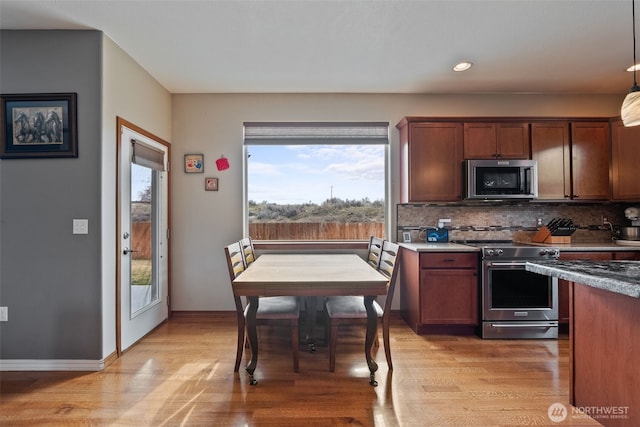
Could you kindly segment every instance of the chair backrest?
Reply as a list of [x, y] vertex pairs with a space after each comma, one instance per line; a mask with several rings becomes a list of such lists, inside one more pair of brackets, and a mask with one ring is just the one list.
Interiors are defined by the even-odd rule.
[[[226, 257], [229, 275], [230, 283], [232, 285], [233, 280], [241, 273], [245, 270], [244, 259], [242, 252], [241, 246], [239, 242], [234, 242], [224, 248]], [[243, 306], [241, 298], [233, 292], [233, 286], [231, 286], [234, 298], [236, 309], [238, 313], [243, 313]]]
[[389, 284], [384, 309], [384, 315], [387, 316], [391, 309], [392, 301], [395, 289], [396, 280], [400, 264], [400, 248], [398, 244], [387, 241], [384, 241], [380, 257], [380, 263], [378, 269], [379, 272], [389, 278]]
[[240, 244], [245, 267], [247, 267], [254, 262], [256, 258], [253, 243], [250, 237], [247, 237], [240, 240], [239, 243]]
[[383, 239], [371, 235], [368, 249], [367, 262], [375, 268], [378, 268], [383, 245]]

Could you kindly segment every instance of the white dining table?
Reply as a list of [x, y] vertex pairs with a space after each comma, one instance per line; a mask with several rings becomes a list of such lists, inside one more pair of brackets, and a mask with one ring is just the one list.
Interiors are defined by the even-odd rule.
[[356, 254], [262, 254], [243, 272], [233, 280], [234, 295], [247, 297], [248, 303], [246, 314], [246, 329], [252, 352], [251, 360], [246, 367], [251, 385], [257, 384], [254, 375], [258, 358], [258, 347], [256, 314], [259, 303], [259, 297], [272, 296], [345, 296], [353, 295], [364, 296], [364, 304], [367, 314], [367, 323], [365, 343], [365, 359], [370, 372], [370, 385], [376, 385], [375, 376], [378, 366], [370, 353], [377, 331], [377, 314], [373, 306], [374, 299], [379, 295], [386, 295], [389, 282], [388, 278], [383, 275]]

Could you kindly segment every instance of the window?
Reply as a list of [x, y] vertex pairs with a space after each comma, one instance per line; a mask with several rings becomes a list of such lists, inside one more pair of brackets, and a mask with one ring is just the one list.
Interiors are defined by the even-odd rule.
[[368, 240], [371, 235], [385, 236], [387, 218], [388, 123], [244, 123], [244, 131], [246, 184], [245, 201], [246, 222], [249, 236], [256, 240]]

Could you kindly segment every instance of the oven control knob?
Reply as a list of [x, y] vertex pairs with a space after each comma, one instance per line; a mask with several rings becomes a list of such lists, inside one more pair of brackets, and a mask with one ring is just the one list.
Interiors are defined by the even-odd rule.
[[540, 255], [543, 256], [547, 255], [547, 253], [548, 253], [546, 249], [542, 249], [541, 251], [540, 249]]
[[498, 256], [504, 255], [503, 254], [504, 251], [501, 249], [497, 249], [497, 251], [496, 251]]
[[559, 250], [557, 249], [550, 249], [548, 252], [549, 255], [552, 256], [558, 256], [559, 254]]
[[494, 250], [492, 249], [488, 249], [487, 248], [486, 253], [489, 256], [493, 256], [494, 254]]

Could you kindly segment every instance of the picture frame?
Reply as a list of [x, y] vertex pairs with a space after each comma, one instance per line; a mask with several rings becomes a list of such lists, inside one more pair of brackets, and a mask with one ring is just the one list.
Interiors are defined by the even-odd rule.
[[0, 108], [2, 117], [0, 121], [0, 159], [47, 158], [78, 158], [77, 130], [77, 93], [44, 93], [40, 94], [0, 94]]
[[403, 242], [406, 243], [411, 243], [412, 241], [411, 237], [411, 233], [407, 231], [403, 231], [405, 232], [402, 232], [403, 238]]
[[204, 154], [184, 154], [184, 169], [185, 173], [204, 173]]
[[205, 191], [218, 191], [218, 178], [208, 177], [206, 178], [205, 179]]

